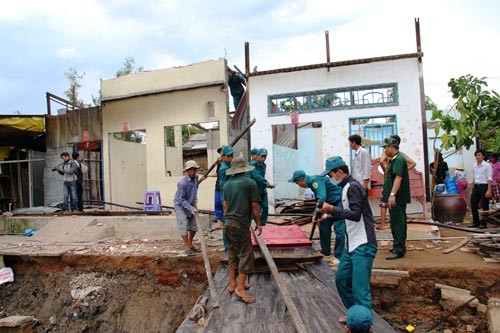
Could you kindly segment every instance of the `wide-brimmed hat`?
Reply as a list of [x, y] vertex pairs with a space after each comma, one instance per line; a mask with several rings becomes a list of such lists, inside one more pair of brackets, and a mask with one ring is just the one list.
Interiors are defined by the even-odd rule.
[[300, 179], [304, 179], [306, 178], [306, 174], [305, 171], [301, 170], [295, 170], [293, 174], [291, 179], [290, 179], [287, 181], [293, 183]]
[[399, 148], [399, 144], [397, 140], [394, 138], [390, 138], [392, 137], [384, 139], [384, 142], [382, 146], [381, 144], [381, 147], [392, 146], [398, 148]]
[[464, 170], [464, 168], [462, 164], [457, 162], [458, 163], [455, 163], [452, 167], [452, 168], [462, 170]]
[[192, 160], [188, 160], [185, 164], [183, 171], [186, 171], [193, 168], [195, 169], [199, 169], [201, 167], [195, 162], [197, 161]]
[[346, 325], [352, 330], [367, 331], [372, 326], [373, 322], [372, 311], [365, 306], [357, 305], [353, 305], [348, 309], [346, 317]]
[[331, 171], [343, 165], [347, 165], [346, 164], [342, 158], [343, 157], [338, 156], [334, 156], [329, 158], [325, 161], [325, 170], [319, 175], [323, 177], [325, 176]]
[[226, 170], [226, 175], [232, 175], [236, 174], [243, 173], [253, 170], [255, 168], [252, 166], [247, 164], [247, 162], [244, 158], [240, 157], [237, 157], [232, 161], [230, 169]]

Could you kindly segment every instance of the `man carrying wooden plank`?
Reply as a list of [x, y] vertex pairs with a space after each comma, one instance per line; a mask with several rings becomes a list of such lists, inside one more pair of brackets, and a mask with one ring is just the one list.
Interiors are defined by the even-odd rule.
[[[314, 192], [316, 202], [321, 201], [338, 207], [342, 207], [341, 199], [342, 191], [340, 187], [333, 184], [328, 178], [316, 175], [312, 176], [307, 175], [303, 170], [296, 170], [289, 181], [295, 183], [300, 187], [305, 188], [309, 188]], [[328, 219], [319, 224], [321, 253], [326, 256], [331, 256], [331, 232], [332, 226], [334, 227], [335, 237], [334, 256], [340, 260], [345, 246], [344, 221], [341, 219], [328, 218]]]
[[248, 176], [253, 179], [256, 183], [259, 191], [260, 199], [259, 203], [260, 207], [261, 224], [264, 226], [267, 224], [268, 214], [268, 196], [267, 189], [270, 188], [271, 190], [275, 186], [271, 184], [265, 179], [266, 167], [267, 167], [265, 163], [267, 156], [267, 149], [262, 148], [257, 150], [257, 156], [255, 160], [251, 160], [248, 164], [254, 167], [254, 170], [248, 173]]
[[[223, 200], [224, 194], [224, 189], [225, 185], [229, 178], [226, 172], [231, 166], [232, 161], [234, 153], [233, 147], [229, 146], [222, 146], [221, 152], [220, 152], [222, 156], [221, 161], [222, 161], [220, 167], [217, 172], [217, 182], [219, 186], [220, 195]], [[226, 220], [222, 219], [223, 229], [223, 239], [224, 251], [228, 251], [228, 246], [227, 239], [224, 226], [225, 221]]]
[[226, 176], [232, 176], [224, 185], [224, 205], [225, 224], [224, 228], [228, 244], [229, 284], [228, 292], [235, 294], [239, 300], [245, 303], [250, 304], [255, 302], [254, 298], [247, 294], [245, 283], [248, 275], [254, 272], [255, 268], [255, 261], [250, 230], [252, 214], [256, 224], [256, 228], [259, 236], [262, 231], [259, 208], [259, 200], [260, 198], [256, 182], [244, 174], [254, 169], [254, 167], [247, 164], [243, 158], [237, 157], [232, 161], [231, 168], [226, 171]]
[[335, 178], [342, 189], [342, 208], [325, 203], [320, 210], [323, 214], [320, 225], [329, 218], [345, 219], [345, 226], [346, 240], [344, 251], [340, 260], [336, 276], [336, 283], [340, 298], [347, 309], [355, 305], [361, 305], [369, 309], [372, 308], [370, 285], [371, 270], [377, 250], [377, 244], [374, 226], [374, 221], [367, 194], [362, 185], [350, 175], [348, 167], [340, 156], [336, 156], [331, 161], [330, 165]]

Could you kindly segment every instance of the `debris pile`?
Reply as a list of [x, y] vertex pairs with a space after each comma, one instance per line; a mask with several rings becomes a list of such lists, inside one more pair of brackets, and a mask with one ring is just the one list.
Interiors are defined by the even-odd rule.
[[[290, 224], [303, 225], [312, 222], [312, 214], [315, 208], [316, 203], [314, 199], [300, 200], [302, 199], [288, 199], [288, 200], [277, 201], [275, 212], [279, 215], [283, 214], [284, 215], [269, 220], [268, 222], [273, 224], [282, 225], [292, 225]], [[298, 214], [298, 216], [285, 216], [288, 214]], [[308, 216], [302, 216], [304, 215], [310, 215]]]

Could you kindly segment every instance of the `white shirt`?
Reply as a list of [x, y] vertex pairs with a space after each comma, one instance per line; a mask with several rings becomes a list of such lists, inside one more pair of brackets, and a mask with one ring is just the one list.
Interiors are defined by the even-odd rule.
[[360, 146], [355, 152], [355, 156], [354, 157], [352, 174], [353, 178], [362, 184], [364, 180], [370, 180], [371, 172], [371, 160], [370, 155], [367, 150]]
[[489, 182], [487, 181], [492, 181], [492, 169], [490, 164], [485, 161], [484, 161], [478, 166], [477, 162], [473, 164], [474, 172], [474, 184], [486, 184]]

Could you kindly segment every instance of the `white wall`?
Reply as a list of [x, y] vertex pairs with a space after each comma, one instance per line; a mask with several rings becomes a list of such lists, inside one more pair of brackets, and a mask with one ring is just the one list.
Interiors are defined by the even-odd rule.
[[[127, 183], [117, 183], [109, 180], [113, 177], [110, 167], [109, 134], [122, 131], [124, 122], [128, 124], [129, 130], [146, 129], [146, 188], [160, 190], [163, 204], [172, 206], [177, 183], [181, 176], [167, 176], [165, 158], [165, 139], [164, 130], [165, 126], [210, 122], [218, 122], [221, 129], [219, 141], [215, 144], [227, 144], [228, 113], [227, 90], [222, 90], [226, 77], [226, 64], [224, 59], [220, 59], [189, 66], [159, 71], [165, 76], [159, 81], [177, 80], [180, 89], [166, 92], [104, 102], [102, 114], [103, 122], [103, 153], [104, 167], [103, 171], [106, 201], [113, 201], [112, 193], [120, 192], [130, 196], [126, 201], [133, 201], [139, 194], [142, 199], [143, 192], [142, 188], [130, 188]], [[215, 178], [210, 178], [200, 185], [198, 199], [199, 209], [213, 209], [213, 197]], [[121, 95], [126, 92], [134, 95], [134, 82], [127, 78], [123, 92], [120, 87], [122, 84], [118, 78], [107, 83], [103, 80], [103, 87], [107, 86], [108, 98]], [[145, 86], [159, 88], [153, 83], [147, 81], [158, 77], [149, 75], [141, 76], [135, 75], [138, 92]], [[209, 82], [220, 82], [215, 85], [201, 86], [189, 89], [182, 89], [187, 82]], [[209, 108], [213, 106], [214, 110], [214, 117], [210, 116]], [[171, 88], [174, 84], [170, 83], [166, 86]], [[169, 77], [174, 71], [176, 74]], [[183, 75], [189, 76], [187, 80]], [[118, 87], [112, 87], [114, 83]]]
[[[412, 58], [331, 68], [329, 73], [326, 68], [319, 69], [250, 77], [248, 84], [250, 91], [250, 118], [256, 118], [258, 122], [251, 128], [252, 146], [272, 148], [272, 125], [292, 123], [289, 115], [268, 116], [268, 96], [272, 95], [297, 92], [303, 92], [336, 88], [362, 86], [396, 82], [398, 86], [399, 105], [395, 106], [351, 109], [305, 113], [299, 114], [299, 123], [322, 121], [322, 141], [323, 159], [336, 155], [342, 156], [347, 163], [350, 159], [350, 150], [347, 139], [349, 130], [349, 118], [355, 117], [397, 115], [397, 133], [401, 136], [402, 141], [400, 149], [411, 156], [417, 163], [417, 170], [424, 171], [424, 157], [418, 63], [417, 58]], [[273, 164], [273, 154], [270, 150], [266, 163], [268, 172], [266, 176], [269, 181], [273, 183], [273, 171], [281, 167]], [[270, 191], [270, 203], [274, 202], [272, 191]], [[316, 173], [320, 173], [323, 169], [317, 167]]]

